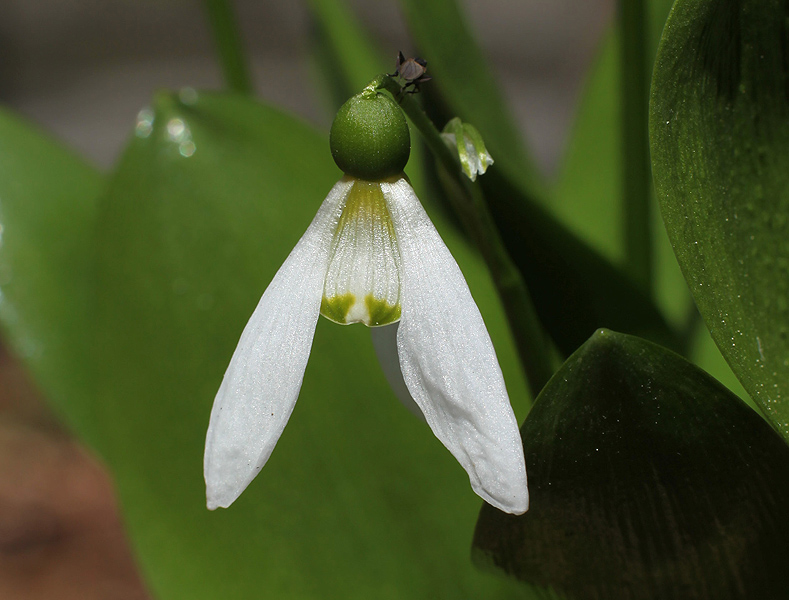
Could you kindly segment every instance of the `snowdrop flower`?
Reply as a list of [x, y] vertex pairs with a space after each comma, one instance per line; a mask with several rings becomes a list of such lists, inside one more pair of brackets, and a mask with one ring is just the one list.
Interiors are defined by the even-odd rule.
[[492, 343], [462, 274], [402, 172], [411, 149], [407, 124], [398, 106], [388, 97], [368, 88], [342, 106], [332, 127], [331, 143], [334, 159], [346, 175], [331, 189], [312, 222], [269, 285], [244, 330], [215, 399], [207, 435], [204, 464], [208, 508], [228, 507], [243, 491], [268, 460], [292, 412], [300, 390], [319, 314], [341, 324], [360, 323], [373, 327], [399, 322], [396, 338], [400, 367], [407, 389], [433, 432], [467, 471], [473, 490], [489, 503], [509, 513], [520, 514], [528, 509], [527, 483], [522, 444]]

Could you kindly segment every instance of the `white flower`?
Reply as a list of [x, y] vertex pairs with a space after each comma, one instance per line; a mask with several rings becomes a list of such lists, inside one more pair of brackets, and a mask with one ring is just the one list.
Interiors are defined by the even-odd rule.
[[215, 399], [207, 435], [204, 465], [208, 508], [229, 507], [266, 463], [290, 416], [300, 391], [319, 313], [337, 322], [362, 322], [372, 327], [398, 321], [397, 352], [405, 385], [434, 433], [467, 471], [474, 491], [489, 503], [509, 513], [520, 514], [528, 509], [527, 479], [521, 439], [492, 343], [462, 274], [404, 176], [373, 183], [346, 176], [329, 193], [313, 221], [269, 285], [244, 330]]

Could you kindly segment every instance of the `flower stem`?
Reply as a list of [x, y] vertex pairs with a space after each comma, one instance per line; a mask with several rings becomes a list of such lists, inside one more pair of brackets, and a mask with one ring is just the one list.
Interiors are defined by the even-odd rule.
[[538, 318], [522, 275], [508, 254], [479, 186], [464, 176], [457, 156], [448, 147], [433, 123], [418, 104], [412, 94], [402, 93], [399, 83], [387, 75], [381, 75], [368, 85], [368, 89], [384, 89], [392, 94], [413, 124], [421, 133], [430, 149], [443, 167], [453, 192], [447, 195], [467, 232], [479, 249], [491, 273], [506, 314], [532, 395], [534, 399], [554, 373], [554, 367], [550, 344]]
[[646, 4], [643, 0], [619, 0], [620, 57], [621, 64], [622, 136], [625, 253], [629, 274], [647, 293], [651, 293], [653, 274], [650, 211], [652, 182], [648, 143], [648, 112], [649, 72], [647, 58], [647, 27]]
[[205, 5], [217, 48], [218, 54], [227, 87], [233, 91], [248, 94], [253, 94], [253, 87], [249, 69], [233, 9], [228, 0], [205, 0]]

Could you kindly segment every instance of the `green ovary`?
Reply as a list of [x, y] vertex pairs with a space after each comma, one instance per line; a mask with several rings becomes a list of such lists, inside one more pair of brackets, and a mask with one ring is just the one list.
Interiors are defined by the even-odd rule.
[[392, 305], [385, 300], [377, 299], [370, 293], [365, 298], [363, 307], [358, 303], [354, 294], [348, 293], [330, 298], [323, 297], [321, 302], [320, 313], [329, 320], [339, 324], [350, 324], [360, 322], [370, 327], [387, 325], [399, 321], [401, 314], [400, 304]]

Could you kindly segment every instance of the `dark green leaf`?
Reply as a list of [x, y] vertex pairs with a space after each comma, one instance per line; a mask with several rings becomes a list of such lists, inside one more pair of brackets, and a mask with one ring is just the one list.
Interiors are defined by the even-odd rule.
[[667, 25], [654, 74], [650, 123], [654, 174], [663, 215], [674, 250], [705, 322], [736, 375], [778, 430], [789, 440], [789, 213], [789, 3], [777, 0], [698, 0], [677, 2]]
[[87, 416], [81, 408], [71, 404], [75, 398], [85, 396], [89, 379], [88, 360], [91, 243], [97, 202], [104, 180], [102, 176], [73, 154], [11, 113], [0, 109], [0, 321], [7, 340], [26, 364], [58, 410], [67, 415], [70, 424], [84, 433]]
[[558, 590], [572, 598], [645, 600], [659, 598], [705, 599], [776, 598], [786, 597], [785, 567], [789, 558], [789, 523], [784, 517], [789, 506], [789, 449], [767, 423], [719, 383], [677, 355], [642, 339], [601, 330], [570, 358], [541, 393], [522, 428], [531, 499], [530, 511], [517, 518], [486, 505], [481, 512], [474, 540], [476, 560], [495, 565], [525, 582]]
[[528, 201], [493, 166], [481, 180], [487, 197], [496, 197], [499, 201], [491, 206], [494, 216], [512, 257], [522, 272], [541, 320], [561, 351], [568, 356], [601, 325], [643, 336], [673, 348], [681, 348], [681, 342], [652, 302], [627, 276], [573, 234], [544, 209]]
[[[202, 461], [204, 439], [212, 401], [242, 328], [269, 281], [309, 223], [329, 189], [341, 175], [332, 162], [326, 137], [281, 113], [243, 98], [199, 93], [196, 102], [183, 103], [168, 93], [157, 97], [152, 132], [133, 140], [112, 180], [100, 224], [98, 351], [100, 392], [94, 407], [103, 435], [100, 447], [115, 472], [134, 543], [157, 598], [407, 598], [512, 597], [512, 584], [478, 574], [468, 561], [467, 549], [477, 502], [461, 469], [425, 427], [396, 402], [378, 367], [366, 327], [340, 327], [321, 318], [297, 407], [268, 465], [232, 507], [211, 514], [205, 507]], [[439, 228], [460, 262], [489, 325], [518, 411], [525, 411], [525, 388], [495, 295], [479, 259], [439, 221]]]
[[[496, 161], [497, 168], [502, 170], [523, 190], [534, 198], [541, 198], [545, 195], [544, 184], [521, 139], [503, 95], [488, 63], [465, 22], [465, 18], [455, 0], [439, 0], [428, 2], [417, 0], [400, 0], [401, 5], [411, 34], [421, 54], [428, 62], [428, 73], [435, 78], [424, 86], [440, 90], [441, 99], [447, 106], [451, 117], [458, 116], [478, 129]], [[445, 123], [438, 123], [440, 129]]]

